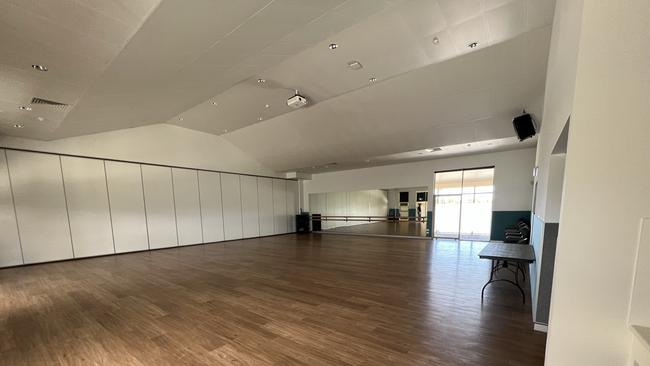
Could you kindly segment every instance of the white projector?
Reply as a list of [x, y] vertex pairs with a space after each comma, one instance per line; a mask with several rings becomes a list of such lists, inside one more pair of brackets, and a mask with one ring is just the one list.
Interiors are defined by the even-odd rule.
[[302, 107], [306, 105], [308, 102], [306, 97], [299, 95], [296, 91], [296, 94], [287, 100], [287, 105], [292, 108], [297, 109]]

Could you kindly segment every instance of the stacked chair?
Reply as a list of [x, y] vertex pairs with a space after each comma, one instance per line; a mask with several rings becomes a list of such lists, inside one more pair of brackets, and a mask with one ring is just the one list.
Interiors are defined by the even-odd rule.
[[505, 230], [505, 238], [504, 242], [507, 243], [528, 244], [530, 240], [530, 224], [523, 219], [519, 219], [515, 225]]

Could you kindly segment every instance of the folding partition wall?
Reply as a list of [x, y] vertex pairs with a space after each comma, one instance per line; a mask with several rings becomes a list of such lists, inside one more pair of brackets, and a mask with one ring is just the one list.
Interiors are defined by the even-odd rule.
[[5, 149], [0, 150], [0, 267], [196, 244], [295, 232], [294, 216], [298, 211], [298, 182], [289, 180], [155, 165]]

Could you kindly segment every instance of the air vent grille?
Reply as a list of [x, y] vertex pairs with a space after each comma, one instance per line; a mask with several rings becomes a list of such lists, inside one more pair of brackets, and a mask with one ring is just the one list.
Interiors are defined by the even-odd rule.
[[40, 105], [53, 107], [55, 109], [63, 111], [67, 109], [70, 106], [67, 104], [53, 101], [36, 97], [32, 98], [31, 103], [32, 104]]

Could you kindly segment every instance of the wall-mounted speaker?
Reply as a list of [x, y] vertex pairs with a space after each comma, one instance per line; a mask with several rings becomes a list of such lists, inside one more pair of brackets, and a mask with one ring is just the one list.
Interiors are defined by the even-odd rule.
[[534, 136], [536, 133], [536, 128], [535, 123], [530, 114], [526, 113], [521, 115], [514, 118], [513, 121], [513, 126], [520, 141], [523, 141], [529, 138]]

